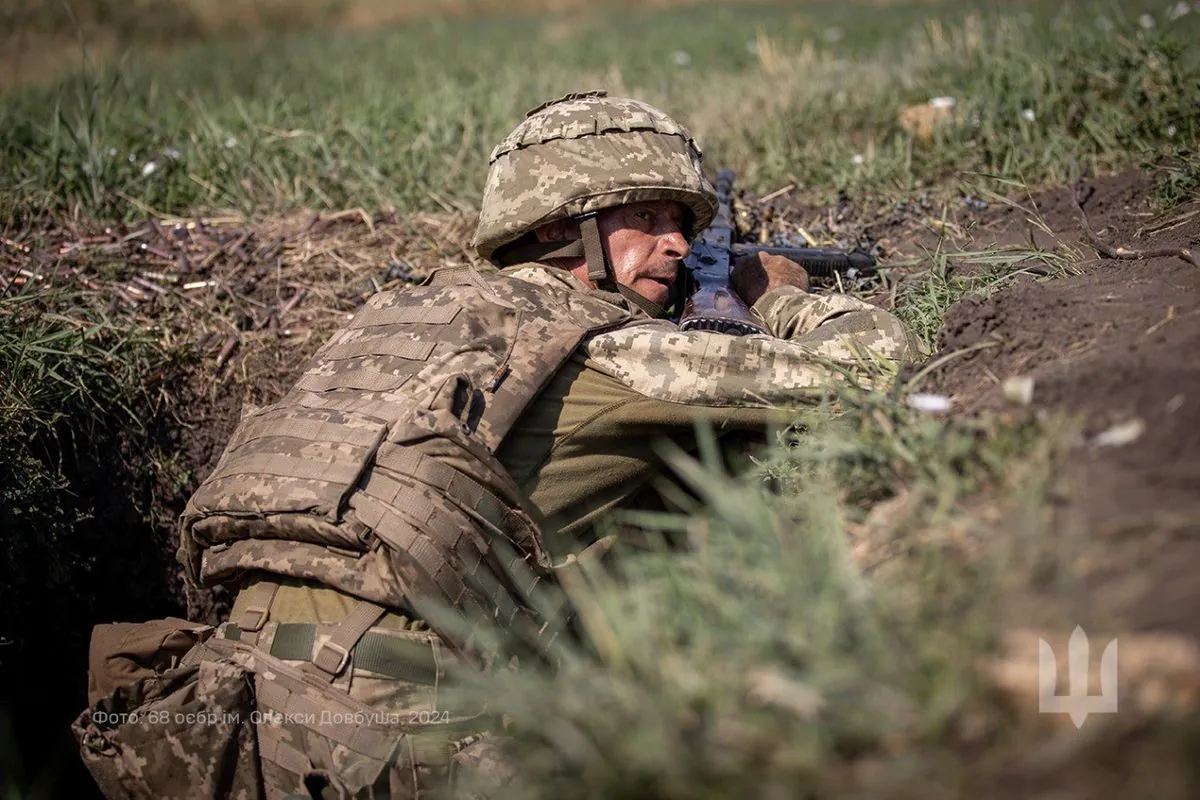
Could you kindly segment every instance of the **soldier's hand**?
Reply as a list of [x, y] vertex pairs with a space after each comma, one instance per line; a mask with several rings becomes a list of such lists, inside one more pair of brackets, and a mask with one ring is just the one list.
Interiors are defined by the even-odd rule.
[[766, 292], [784, 285], [794, 286], [807, 291], [809, 284], [808, 274], [800, 265], [782, 256], [758, 252], [742, 255], [736, 259], [731, 275], [731, 283], [734, 289], [747, 305], [752, 306]]

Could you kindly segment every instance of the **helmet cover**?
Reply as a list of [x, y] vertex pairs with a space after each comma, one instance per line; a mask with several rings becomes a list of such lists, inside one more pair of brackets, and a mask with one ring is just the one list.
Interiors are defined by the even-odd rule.
[[491, 153], [478, 226], [472, 245], [479, 257], [500, 264], [497, 251], [544, 224], [630, 203], [667, 199], [683, 203], [692, 213], [692, 232], [705, 229], [716, 215], [716, 192], [701, 170], [701, 151], [687, 130], [657, 108], [632, 98], [609, 98], [606, 92], [572, 93], [527, 112], [525, 119]]

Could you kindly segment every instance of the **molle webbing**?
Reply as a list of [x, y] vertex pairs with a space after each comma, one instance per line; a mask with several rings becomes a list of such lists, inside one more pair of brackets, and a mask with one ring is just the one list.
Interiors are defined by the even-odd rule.
[[[384, 632], [371, 631], [364, 634], [352, 651], [351, 662], [355, 671], [365, 671], [408, 682], [433, 686], [446, 679], [443, 674], [445, 661], [454, 659], [450, 653], [438, 653], [435, 636], [425, 643]], [[327, 634], [332, 626], [313, 623], [280, 623], [266, 629], [272, 634], [267, 652], [276, 658], [293, 661], [313, 661], [316, 642], [320, 634]], [[234, 623], [228, 623], [222, 627], [222, 638], [256, 644], [246, 632]]]
[[337, 796], [419, 796], [413, 779], [419, 775], [418, 767], [447, 767], [460, 745], [494, 721], [484, 713], [443, 715], [428, 713], [436, 722], [426, 724], [410, 721], [414, 716], [406, 711], [366, 705], [333, 686], [312, 678], [308, 670], [284, 662], [282, 656], [264, 652], [233, 638], [212, 638], [189, 652], [184, 664], [206, 661], [231, 661], [252, 676], [258, 721], [254, 725], [262, 781], [268, 800], [293, 796], [307, 796], [306, 779], [323, 775], [336, 782]]
[[315, 355], [293, 390], [276, 403], [251, 413], [242, 421], [214, 471], [191, 498], [183, 516], [181, 555], [193, 579], [212, 584], [251, 570], [313, 580], [390, 609], [430, 599], [450, 604], [475, 620], [515, 621], [529, 585], [515, 586], [515, 575], [533, 577], [549, 570], [549, 560], [523, 495], [493, 454], [516, 421], [587, 333], [627, 322], [630, 313], [605, 301], [504, 276], [483, 277], [471, 270], [443, 270], [426, 286], [377, 294]]

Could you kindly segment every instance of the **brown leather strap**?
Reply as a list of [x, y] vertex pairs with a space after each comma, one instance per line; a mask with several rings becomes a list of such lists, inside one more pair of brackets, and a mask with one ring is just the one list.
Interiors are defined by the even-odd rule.
[[310, 664], [305, 664], [304, 667], [313, 667], [312, 673], [331, 681], [344, 671], [350, 660], [350, 652], [360, 639], [385, 613], [385, 608], [361, 599], [357, 604], [335, 629], [328, 639], [320, 645]]
[[244, 631], [253, 632], [260, 631], [269, 618], [269, 610], [279, 586], [276, 582], [264, 579], [259, 581], [248, 590], [248, 605], [239, 616], [236, 624]]

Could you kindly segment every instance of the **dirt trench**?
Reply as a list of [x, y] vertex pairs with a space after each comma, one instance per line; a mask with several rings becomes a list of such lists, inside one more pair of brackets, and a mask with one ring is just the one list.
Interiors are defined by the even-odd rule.
[[[269, 403], [283, 393], [320, 342], [374, 290], [389, 282], [397, 285], [446, 257], [436, 246], [466, 225], [460, 218], [395, 220], [395, 216], [354, 211], [332, 215], [303, 214], [248, 229], [240, 219], [188, 220], [96, 229], [51, 219], [28, 227], [45, 231], [16, 263], [0, 262], [0, 274], [37, 273], [41, 280], [88, 288], [80, 307], [56, 310], [86, 320], [96, 306], [123, 324], [187, 343], [178, 359], [164, 364], [151, 393], [168, 399], [140, 412], [137, 427], [124, 415], [106, 421], [97, 439], [78, 449], [58, 445], [72, 440], [70, 429], [35, 446], [45, 463], [60, 465], [66, 481], [63, 504], [69, 536], [57, 543], [20, 524], [16, 533], [33, 544], [22, 549], [17, 563], [0, 565], [13, 602], [0, 609], [0, 794], [13, 789], [22, 797], [100, 797], [80, 758], [68, 725], [85, 707], [89, 635], [95, 624], [177, 616], [208, 623], [218, 623], [231, 598], [225, 590], [188, 587], [174, 555], [179, 543], [176, 521], [190, 495], [215, 465], [247, 405]], [[146, 276], [161, 290], [130, 294], [132, 276]], [[147, 464], [155, 458], [174, 462], [166, 466]]]
[[[1032, 238], [1046, 245], [1078, 247], [1084, 254], [1079, 275], [1045, 282], [1023, 275], [1012, 286], [985, 299], [967, 298], [950, 309], [940, 334], [940, 354], [963, 353], [936, 375], [936, 390], [949, 395], [960, 413], [1014, 409], [1014, 402], [1005, 398], [1004, 383], [1013, 378], [1032, 379], [1031, 409], [1070, 413], [1081, 425], [1081, 439], [1067, 456], [1056, 520], [1058, 535], [1078, 543], [1088, 555], [1072, 565], [1080, 582], [1073, 603], [1077, 611], [1116, 630], [1176, 632], [1200, 639], [1200, 534], [1200, 285], [1200, 268], [1176, 256], [1135, 259], [1100, 258], [1085, 238], [1070, 189], [1058, 189], [1033, 198], [1022, 210], [1007, 208], [994, 211], [970, 230], [974, 247], [1027, 243]], [[1200, 202], [1194, 201], [1158, 215], [1148, 205], [1150, 182], [1144, 174], [1131, 171], [1089, 182], [1077, 193], [1094, 233], [1110, 246], [1142, 251], [1179, 249], [1200, 255]], [[1040, 220], [1056, 237], [1051, 237], [1033, 221]]]

